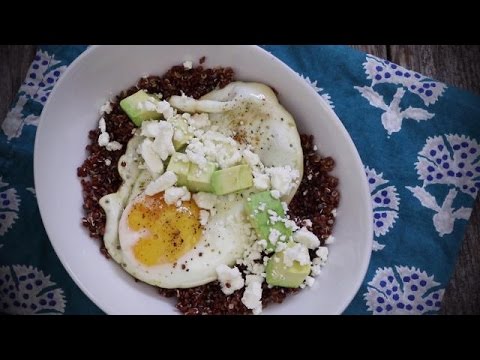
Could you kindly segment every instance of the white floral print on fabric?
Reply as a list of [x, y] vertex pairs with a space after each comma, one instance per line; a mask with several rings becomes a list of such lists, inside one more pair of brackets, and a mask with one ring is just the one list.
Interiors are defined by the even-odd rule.
[[[16, 190], [13, 188], [7, 188], [9, 184], [2, 181], [2, 177], [0, 175], [0, 238], [8, 232], [11, 228], [15, 222], [18, 218], [18, 214], [20, 203], [21, 202]], [[0, 249], [2, 246], [0, 243]]]
[[396, 187], [392, 185], [386, 186], [386, 184], [390, 181], [383, 179], [383, 173], [378, 174], [372, 167], [372, 169], [367, 166], [366, 171], [372, 202], [375, 239], [373, 245], [373, 251], [381, 250], [386, 246], [377, 241], [378, 238], [387, 234], [393, 226], [398, 216], [400, 200]]
[[[389, 135], [401, 130], [403, 120], [410, 119], [418, 121], [430, 120], [435, 115], [422, 108], [414, 108], [410, 106], [402, 110], [400, 104], [407, 90], [408, 91], [420, 97], [426, 106], [434, 104], [443, 93], [447, 87], [445, 84], [431, 80], [416, 72], [408, 70], [400, 66], [385, 60], [380, 59], [371, 55], [367, 55], [366, 61], [363, 65], [367, 75], [367, 79], [371, 81], [371, 85], [362, 87], [354, 86], [364, 98], [368, 100], [371, 105], [384, 111], [381, 117], [382, 124]], [[388, 83], [401, 86], [397, 90], [391, 102], [387, 105], [382, 95], [374, 90], [374, 86], [381, 83]]]
[[65, 312], [66, 301], [62, 289], [54, 286], [57, 285], [50, 280], [50, 276], [45, 276], [43, 272], [31, 266], [19, 265], [10, 266], [0, 266], [0, 312], [17, 315], [24, 314], [61, 314]]
[[302, 74], [299, 74], [307, 83], [308, 84], [321, 96], [332, 109], [335, 108], [335, 107], [331, 99], [331, 97], [328, 93], [324, 92], [324, 89], [317, 86], [317, 80], [313, 81], [307, 76], [306, 77]]
[[367, 284], [367, 291], [364, 295], [367, 307], [374, 315], [397, 314], [403, 314], [418, 315], [439, 310], [444, 293], [444, 289], [439, 288], [439, 283], [434, 280], [434, 276], [429, 276], [426, 272], [414, 267], [399, 266], [395, 266], [395, 272], [392, 267], [378, 268], [373, 279]]
[[[475, 198], [480, 187], [480, 164], [479, 159], [480, 147], [477, 141], [463, 135], [450, 135], [430, 137], [418, 155], [418, 160], [415, 165], [419, 179], [423, 181], [423, 186], [406, 186], [420, 202], [422, 206], [434, 211], [433, 220], [434, 227], [441, 237], [453, 231], [455, 221], [460, 219], [468, 220], [473, 209], [462, 207], [454, 210], [453, 203], [459, 191]], [[426, 186], [447, 185], [451, 188], [440, 206], [434, 196], [427, 191]]]
[[29, 69], [25, 80], [19, 90], [19, 96], [17, 102], [7, 115], [2, 125], [2, 129], [8, 140], [19, 137], [21, 135], [24, 125], [31, 125], [38, 126], [38, 115], [29, 114], [26, 118], [23, 114], [23, 109], [29, 100], [39, 103], [42, 107], [47, 100], [50, 93], [60, 76], [65, 70], [67, 66], [57, 66], [61, 62], [55, 59], [55, 55], [50, 55], [45, 51], [38, 50], [34, 59]]

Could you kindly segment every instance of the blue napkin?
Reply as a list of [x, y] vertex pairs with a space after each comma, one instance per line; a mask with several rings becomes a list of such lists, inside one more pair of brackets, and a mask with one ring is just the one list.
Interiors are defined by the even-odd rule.
[[[375, 246], [368, 272], [360, 289], [345, 314], [432, 314], [440, 309], [444, 290], [451, 276], [456, 258], [480, 183], [480, 97], [436, 81], [387, 61], [343, 46], [263, 46], [299, 73], [333, 108], [348, 130], [363, 160], [370, 187], [374, 216]], [[70, 63], [85, 50], [87, 46], [41, 46], [0, 130], [0, 312], [15, 314], [97, 314], [102, 313], [81, 291], [70, 278], [54, 253], [43, 227], [38, 210], [33, 182], [33, 145], [39, 116], [52, 88]]]

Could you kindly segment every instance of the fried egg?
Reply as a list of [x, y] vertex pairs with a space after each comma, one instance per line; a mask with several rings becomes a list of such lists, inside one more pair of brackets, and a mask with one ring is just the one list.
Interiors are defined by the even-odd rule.
[[[143, 190], [152, 179], [148, 171], [142, 169], [136, 149], [144, 137], [137, 134], [130, 140], [125, 154], [120, 158], [118, 167], [123, 183], [118, 192], [103, 197], [99, 202], [107, 216], [104, 240], [105, 245], [112, 258], [134, 277], [152, 285], [164, 288], [189, 288], [217, 280], [216, 267], [222, 264], [232, 266], [256, 240], [256, 235], [244, 213], [245, 198], [256, 189], [248, 189], [242, 192], [218, 197], [214, 209], [207, 220], [201, 218], [201, 211], [193, 200], [182, 202], [180, 206], [176, 204], [168, 205], [164, 200], [163, 192], [148, 197]], [[242, 145], [251, 147], [265, 166], [289, 166], [299, 172], [301, 178], [303, 171], [303, 154], [294, 119], [282, 106], [271, 89], [263, 84], [235, 82], [222, 89], [213, 91], [199, 100], [181, 97], [172, 97], [169, 101], [178, 110], [188, 112], [208, 112], [211, 123], [217, 131], [227, 136], [231, 136]], [[289, 203], [298, 188], [297, 183], [283, 199]]]
[[200, 210], [194, 201], [183, 201], [181, 206], [165, 204], [163, 192], [153, 196], [139, 195], [125, 208], [119, 223], [119, 241], [123, 258], [122, 265], [124, 269], [138, 279], [150, 284], [164, 288], [185, 288], [197, 286], [216, 280], [216, 267], [221, 264], [233, 265], [253, 241], [255, 236], [243, 212], [243, 204], [238, 201], [221, 201], [216, 204], [216, 212], [203, 228], [200, 221]]

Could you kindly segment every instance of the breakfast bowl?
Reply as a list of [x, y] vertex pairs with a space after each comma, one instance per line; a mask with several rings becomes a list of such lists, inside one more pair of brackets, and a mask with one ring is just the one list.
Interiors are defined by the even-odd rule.
[[[205, 68], [231, 67], [235, 73], [235, 79], [246, 84], [258, 83], [267, 85], [272, 98], [276, 98], [294, 119], [296, 126], [294, 139], [300, 139], [297, 133], [313, 135], [314, 147], [322, 156], [334, 158], [335, 166], [331, 174], [339, 180], [337, 189], [340, 194], [340, 200], [335, 210], [335, 226], [328, 242], [328, 261], [306, 288], [288, 297], [280, 304], [271, 304], [264, 308], [263, 314], [341, 314], [356, 294], [365, 275], [370, 258], [373, 236], [371, 203], [364, 167], [354, 144], [340, 120], [328, 104], [295, 72], [271, 54], [257, 46], [91, 46], [72, 63], [54, 88], [43, 110], [35, 141], [34, 162], [34, 175], [39, 208], [46, 231], [57, 255], [73, 280], [92, 301], [107, 314], [179, 314], [174, 298], [168, 298], [160, 295], [154, 281], [137, 281], [130, 275], [145, 280], [121, 261], [112, 261], [114, 249], [107, 249], [110, 253], [108, 261], [99, 251], [100, 241], [92, 239], [82, 223], [84, 216], [82, 186], [76, 170], [87, 158], [86, 147], [89, 143], [89, 131], [98, 127], [106, 101], [112, 100], [116, 94], [135, 85], [139, 78], [155, 74], [163, 74], [174, 65], [183, 64], [187, 70], [200, 61]], [[165, 278], [160, 284], [168, 284], [168, 288], [195, 286], [202, 284], [193, 274], [196, 270], [192, 267], [192, 273], [183, 276], [181, 286]], [[283, 136], [275, 144], [274, 158], [288, 158], [288, 144], [281, 148]], [[194, 101], [183, 94], [176, 97], [177, 109], [186, 108]], [[229, 241], [235, 242], [235, 231], [225, 229]], [[265, 96], [261, 95], [257, 98], [265, 102]], [[312, 218], [320, 212], [311, 212]]]

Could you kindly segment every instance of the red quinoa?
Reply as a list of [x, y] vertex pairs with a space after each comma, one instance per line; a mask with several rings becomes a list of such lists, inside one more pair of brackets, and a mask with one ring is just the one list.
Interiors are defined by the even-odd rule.
[[[111, 102], [112, 110], [110, 114], [103, 114], [111, 141], [117, 141], [124, 146], [118, 151], [107, 151], [104, 147], [100, 147], [97, 142], [100, 133], [99, 129], [94, 129], [89, 132], [90, 143], [86, 148], [88, 156], [77, 170], [77, 175], [81, 180], [84, 201], [83, 206], [85, 214], [82, 220], [83, 225], [87, 228], [91, 237], [101, 241], [100, 249], [106, 258], [110, 258], [103, 244], [106, 216], [98, 201], [103, 196], [117, 191], [121, 184], [121, 179], [117, 170], [118, 160], [125, 150], [128, 142], [131, 138], [134, 125], [120, 107], [118, 102], [142, 88], [150, 93], [161, 93], [165, 99], [173, 95], [180, 95], [182, 91], [188, 96], [198, 98], [218, 87], [222, 88], [234, 80], [234, 71], [230, 68], [218, 68], [210, 69], [199, 66], [189, 70], [180, 65], [173, 67], [162, 76], [150, 76], [140, 79], [136, 85], [121, 93]], [[291, 218], [301, 227], [306, 219], [312, 220], [311, 230], [321, 239], [322, 245], [331, 233], [335, 220], [332, 212], [339, 204], [338, 179], [329, 174], [335, 166], [331, 157], [322, 158], [313, 148], [313, 136], [301, 135], [301, 139], [304, 156], [304, 175], [298, 191], [289, 206]], [[252, 312], [242, 304], [243, 288], [228, 296], [222, 292], [217, 281], [204, 285], [187, 289], [157, 289], [160, 294], [167, 297], [177, 296], [177, 308], [183, 313], [189, 315], [212, 314], [248, 314]], [[262, 301], [264, 307], [271, 303], [281, 303], [290, 294], [295, 293], [300, 289], [292, 289], [276, 287], [270, 288], [264, 282]], [[202, 56], [200, 65], [206, 60]], [[111, 165], [105, 164], [108, 158]]]

